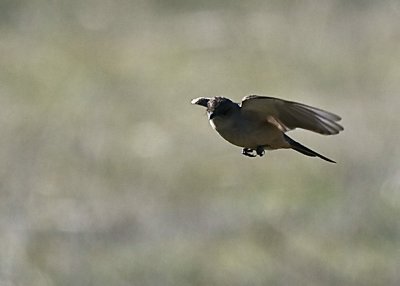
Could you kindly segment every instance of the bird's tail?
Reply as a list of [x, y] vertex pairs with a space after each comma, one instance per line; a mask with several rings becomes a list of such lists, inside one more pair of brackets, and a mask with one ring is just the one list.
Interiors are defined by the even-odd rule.
[[318, 157], [322, 159], [332, 163], [336, 163], [336, 162], [310, 149], [295, 141], [286, 135], [284, 133], [284, 137], [286, 140], [290, 145], [292, 149], [301, 153], [308, 156], [314, 157]]

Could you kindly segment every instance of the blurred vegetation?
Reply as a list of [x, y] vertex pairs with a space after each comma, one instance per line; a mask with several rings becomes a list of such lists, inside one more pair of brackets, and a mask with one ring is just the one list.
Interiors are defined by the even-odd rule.
[[[183, 1], [179, 0], [95, 1], [19, 1], [1, 0], [0, 8], [0, 285], [350, 285], [399, 285], [400, 281], [400, 150], [398, 144], [400, 89], [400, 1], [370, 1], [323, 0], [319, 1]], [[200, 96], [226, 95], [238, 101], [244, 96], [252, 93], [272, 95], [321, 107], [343, 116], [344, 133], [330, 138], [294, 130], [292, 137], [339, 162], [334, 165], [290, 151], [271, 151], [262, 160], [242, 157], [239, 148], [226, 144], [208, 125], [204, 110], [189, 103], [191, 99]]]

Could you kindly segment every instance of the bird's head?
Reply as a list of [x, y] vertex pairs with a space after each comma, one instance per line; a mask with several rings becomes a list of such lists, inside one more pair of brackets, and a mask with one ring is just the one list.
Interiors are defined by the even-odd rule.
[[229, 99], [224, 97], [219, 97], [207, 98], [201, 97], [203, 98], [197, 98], [193, 100], [192, 99], [192, 104], [195, 104], [203, 106], [207, 108], [208, 120], [212, 120], [216, 118], [224, 118], [228, 117], [233, 114], [232, 113], [240, 108], [238, 104], [233, 102]]

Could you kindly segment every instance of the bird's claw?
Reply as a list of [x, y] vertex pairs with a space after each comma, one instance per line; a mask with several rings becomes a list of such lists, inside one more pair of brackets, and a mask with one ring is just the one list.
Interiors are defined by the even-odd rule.
[[258, 156], [252, 153], [256, 150], [254, 150], [249, 148], [243, 148], [242, 150], [242, 154], [249, 157], [255, 157]]
[[[249, 157], [256, 157], [257, 155], [261, 157], [265, 154], [265, 152], [264, 147], [260, 146], [258, 146], [255, 150], [250, 148], [243, 148], [242, 150], [242, 154]], [[256, 152], [256, 154], [253, 153]]]
[[265, 153], [264, 147], [260, 146], [259, 145], [256, 149], [257, 156], [258, 154], [261, 158]]

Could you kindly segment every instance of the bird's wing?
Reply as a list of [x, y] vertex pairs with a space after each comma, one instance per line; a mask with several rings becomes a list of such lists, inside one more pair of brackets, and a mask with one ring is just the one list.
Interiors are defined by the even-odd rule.
[[190, 102], [193, 104], [200, 105], [206, 107], [207, 107], [208, 101], [209, 103], [210, 98], [204, 97], [199, 97], [194, 99]]
[[241, 107], [243, 112], [252, 112], [265, 119], [276, 126], [284, 132], [296, 128], [300, 128], [326, 135], [331, 135], [336, 134], [343, 130], [343, 127], [336, 122], [342, 120], [339, 116], [329, 112], [303, 104], [271, 97], [252, 95], [243, 97]]

